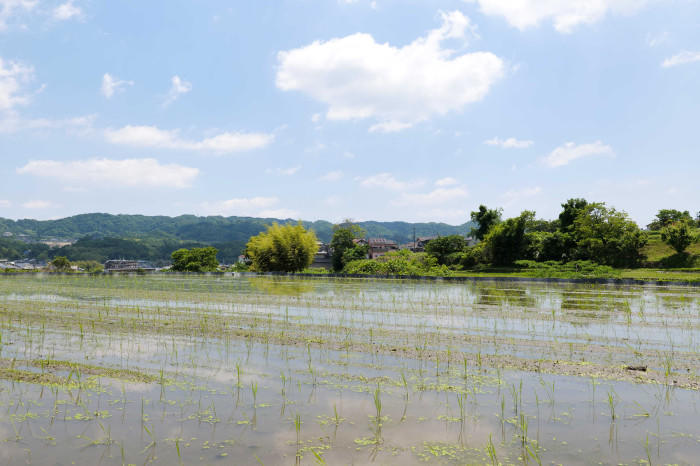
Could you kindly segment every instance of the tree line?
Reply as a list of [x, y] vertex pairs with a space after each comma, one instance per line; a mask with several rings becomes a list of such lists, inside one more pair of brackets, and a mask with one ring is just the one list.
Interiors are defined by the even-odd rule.
[[[561, 204], [562, 210], [555, 220], [537, 219], [534, 211], [525, 210], [517, 217], [503, 219], [502, 209], [492, 209], [482, 205], [471, 213], [473, 243], [461, 235], [442, 236], [429, 241], [424, 252], [395, 251], [373, 260], [367, 259], [368, 249], [366, 242], [357, 241], [366, 237], [366, 231], [351, 221], [335, 225], [330, 245], [332, 267], [334, 272], [384, 274], [447, 274], [451, 271], [472, 269], [485, 266], [498, 267], [510, 267], [524, 261], [564, 264], [579, 261], [617, 268], [638, 268], [645, 258], [643, 250], [649, 240], [649, 232], [643, 230], [624, 212], [608, 206], [602, 202], [590, 202], [581, 198], [572, 198]], [[317, 250], [317, 239], [313, 231], [305, 229], [300, 223], [296, 225], [271, 225], [266, 232], [251, 238], [246, 247], [246, 255], [252, 271], [300, 272], [310, 265]], [[700, 228], [700, 213], [694, 218], [686, 211], [662, 209], [648, 226], [649, 230], [660, 232], [661, 238], [680, 255], [693, 243], [698, 241], [697, 228]]]
[[[581, 198], [573, 198], [561, 204], [562, 210], [555, 220], [537, 219], [534, 211], [525, 210], [517, 217], [503, 219], [502, 209], [493, 209], [483, 205], [470, 214], [472, 241], [462, 235], [447, 235], [427, 241], [424, 252], [404, 250], [390, 252], [374, 260], [368, 259], [368, 246], [365, 240], [367, 232], [359, 225], [349, 220], [334, 226], [330, 243], [331, 265], [334, 272], [358, 274], [447, 275], [455, 271], [487, 267], [507, 267], [529, 262], [564, 264], [582, 262], [617, 268], [632, 268], [640, 266], [645, 258], [643, 250], [649, 240], [649, 232], [654, 232], [681, 256], [692, 243], [699, 242], [700, 212], [694, 219], [687, 210], [661, 209], [645, 232], [625, 213], [600, 202], [590, 202]], [[311, 265], [318, 250], [319, 241], [314, 231], [305, 227], [301, 222], [282, 225], [275, 222], [259, 234], [250, 237], [245, 247], [246, 264], [236, 267], [261, 272], [301, 272]], [[220, 252], [216, 247], [193, 244], [190, 248], [181, 248], [171, 253], [172, 271], [205, 272], [218, 270], [217, 256]], [[107, 241], [113, 249], [124, 250], [123, 239], [84, 239], [85, 246], [98, 241]], [[65, 268], [63, 256], [55, 256], [53, 268]], [[146, 250], [146, 244], [128, 244], [142, 255]], [[172, 247], [172, 243], [159, 245], [164, 249]], [[9, 241], [12, 246], [18, 246], [21, 242]], [[75, 259], [89, 260], [79, 256]]]

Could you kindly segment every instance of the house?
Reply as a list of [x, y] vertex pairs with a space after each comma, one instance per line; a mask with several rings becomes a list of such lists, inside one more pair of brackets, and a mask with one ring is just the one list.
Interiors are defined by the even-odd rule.
[[7, 260], [3, 260], [1, 261], [0, 262], [0, 270], [15, 270], [19, 269], [15, 266], [14, 262], [8, 262]]
[[107, 260], [104, 265], [104, 272], [132, 272], [143, 271], [152, 272], [156, 270], [152, 265], [145, 261], [137, 260]]
[[425, 247], [429, 241], [434, 240], [432, 239], [436, 239], [440, 236], [433, 235], [435, 236], [431, 236], [421, 237], [416, 238], [415, 245], [413, 251], [416, 252], [423, 252], [425, 251]]
[[315, 255], [312, 263], [310, 268], [324, 268], [330, 270], [332, 267], [330, 247], [326, 244], [318, 242], [318, 250]]
[[23, 270], [25, 271], [34, 270], [37, 268], [34, 264], [29, 261], [23, 261], [25, 260], [18, 261], [14, 261], [0, 260], [0, 270]]
[[369, 238], [367, 242], [369, 246], [369, 259], [375, 259], [384, 255], [389, 252], [393, 251], [397, 251], [399, 248], [397, 242], [393, 240], [382, 238]]
[[40, 262], [34, 259], [29, 260], [23, 260], [15, 261], [14, 264], [18, 269], [23, 270], [33, 270], [41, 268], [47, 265], [43, 262]]

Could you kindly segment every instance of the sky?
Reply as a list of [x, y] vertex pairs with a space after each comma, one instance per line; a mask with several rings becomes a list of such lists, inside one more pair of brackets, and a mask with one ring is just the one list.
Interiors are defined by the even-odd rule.
[[556, 218], [565, 199], [581, 197], [623, 210], [645, 226], [660, 208], [700, 211], [700, 0], [270, 0], [266, 1], [0, 0], [0, 217], [50, 219], [91, 212], [156, 215], [232, 215], [339, 221], [343, 219], [464, 223], [480, 204], [503, 208], [506, 218], [533, 209], [539, 218]]

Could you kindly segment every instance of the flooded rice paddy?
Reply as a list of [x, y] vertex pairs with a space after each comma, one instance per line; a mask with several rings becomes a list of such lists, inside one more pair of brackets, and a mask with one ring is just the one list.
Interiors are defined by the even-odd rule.
[[697, 464], [700, 460], [699, 382], [700, 358], [700, 289], [689, 287], [622, 287], [595, 285], [491, 282], [462, 283], [314, 278], [149, 275], [145, 276], [8, 276], [0, 278], [0, 463], [5, 464], [504, 464]]

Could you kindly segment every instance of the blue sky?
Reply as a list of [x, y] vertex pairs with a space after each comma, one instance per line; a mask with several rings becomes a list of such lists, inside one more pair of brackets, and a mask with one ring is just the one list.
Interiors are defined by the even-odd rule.
[[700, 1], [691, 0], [287, 0], [259, 2], [195, 1], [0, 0], [0, 216], [12, 218], [57, 218], [85, 212], [268, 216], [338, 221], [342, 219], [464, 222], [480, 203], [503, 208], [507, 217], [528, 208], [545, 218], [557, 217], [560, 203], [573, 196], [606, 202], [646, 225], [659, 208], [700, 209], [698, 138], [700, 131]]

